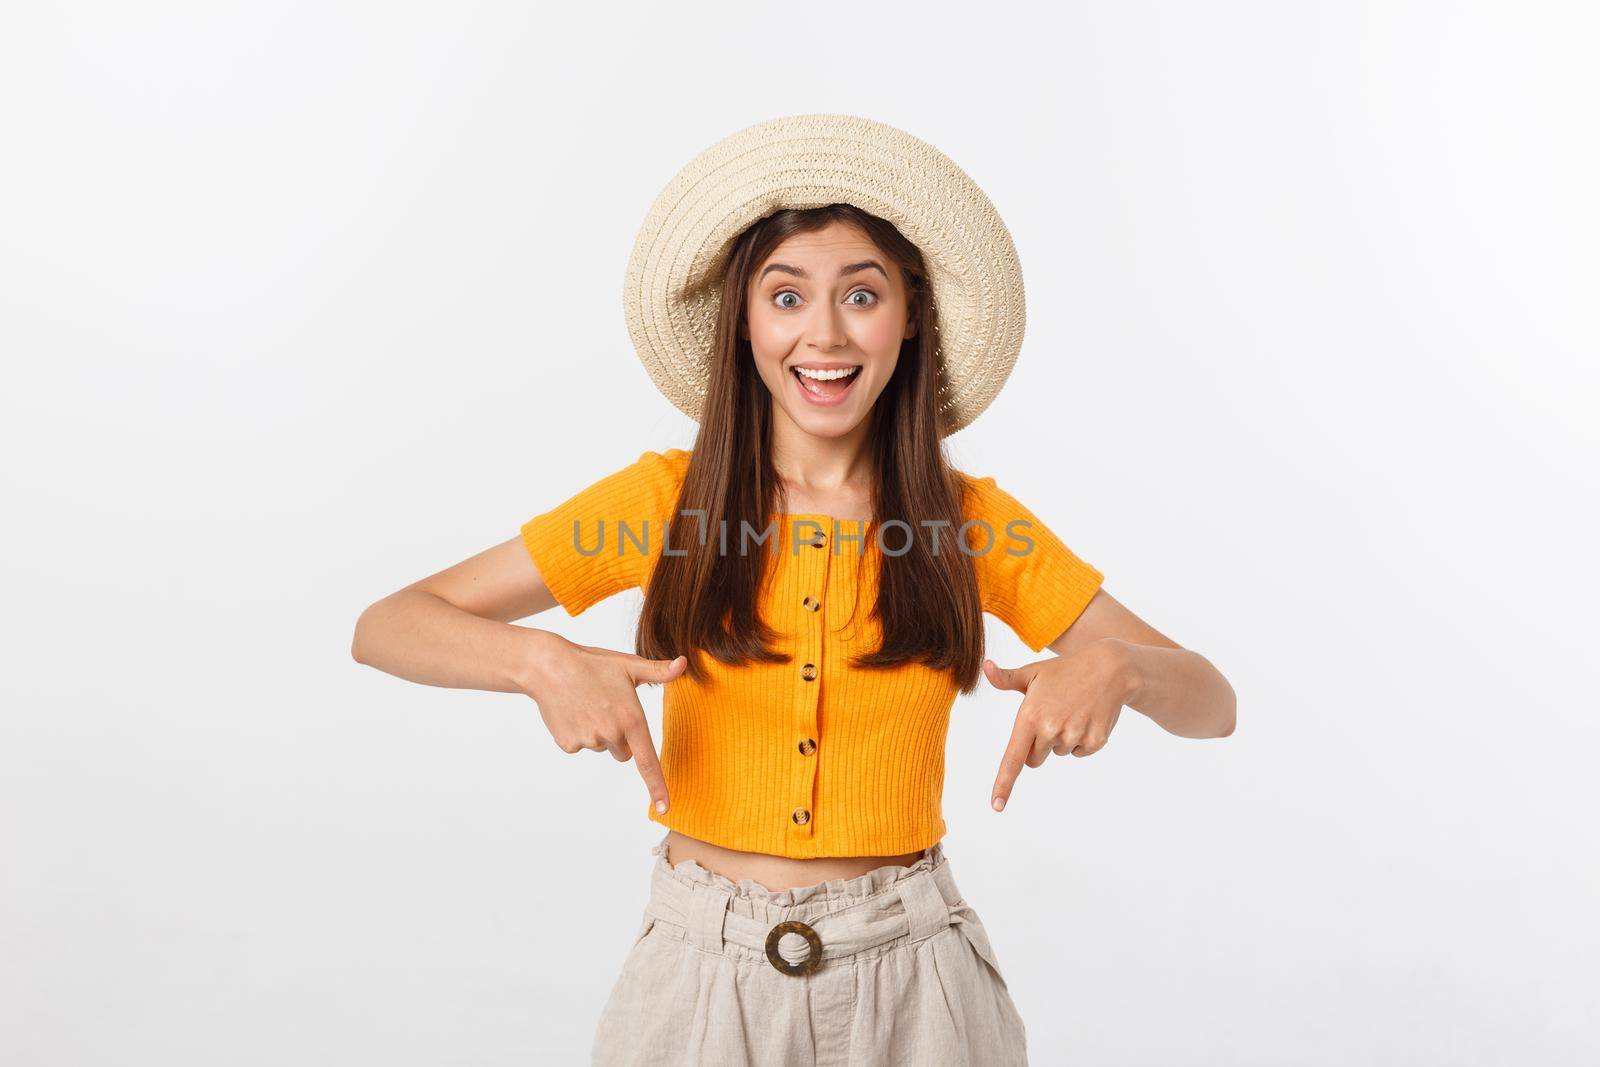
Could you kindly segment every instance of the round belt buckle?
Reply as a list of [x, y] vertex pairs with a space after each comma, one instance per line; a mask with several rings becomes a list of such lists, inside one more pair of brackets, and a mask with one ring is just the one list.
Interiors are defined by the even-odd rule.
[[[809, 974], [821, 965], [822, 943], [819, 936], [811, 926], [799, 920], [789, 920], [777, 924], [770, 930], [765, 943], [766, 956], [775, 968], [783, 973], [798, 976]], [[799, 963], [791, 964], [783, 958], [778, 949], [780, 939], [787, 933], [798, 933], [806, 939], [810, 947], [808, 958]]]

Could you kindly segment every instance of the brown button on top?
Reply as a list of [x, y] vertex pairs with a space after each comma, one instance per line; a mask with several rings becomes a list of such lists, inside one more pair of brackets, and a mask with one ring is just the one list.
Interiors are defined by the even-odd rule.
[[819, 601], [812, 597], [806, 596], [802, 603], [807, 609], [814, 612], [820, 610], [821, 605]]
[[815, 547], [824, 547], [826, 543], [826, 533], [816, 533], [816, 539], [810, 543]]
[[796, 824], [804, 824], [809, 821], [810, 813], [804, 808], [795, 808], [791, 817]]
[[798, 748], [800, 753], [804, 755], [809, 755], [816, 750], [816, 744], [813, 739], [806, 738], [799, 742]]
[[810, 663], [805, 663], [801, 669], [801, 675], [804, 680], [812, 680], [816, 677], [817, 671], [815, 665]]

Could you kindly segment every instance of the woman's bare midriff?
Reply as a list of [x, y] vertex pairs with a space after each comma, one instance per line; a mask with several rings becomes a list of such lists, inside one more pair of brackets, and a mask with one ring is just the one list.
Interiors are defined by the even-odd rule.
[[667, 862], [674, 867], [693, 858], [701, 867], [736, 882], [747, 878], [769, 890], [777, 891], [811, 885], [832, 879], [857, 877], [877, 867], [888, 865], [910, 866], [923, 856], [924, 850], [893, 856], [829, 857], [810, 859], [798, 859], [729, 849], [687, 836], [675, 830], [669, 830], [667, 838]]

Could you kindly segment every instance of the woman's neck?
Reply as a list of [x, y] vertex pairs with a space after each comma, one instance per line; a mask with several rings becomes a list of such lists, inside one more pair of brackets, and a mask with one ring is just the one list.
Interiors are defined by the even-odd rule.
[[838, 437], [821, 437], [806, 432], [789, 420], [781, 418], [774, 421], [772, 432], [773, 462], [779, 476], [790, 491], [812, 498], [847, 498], [864, 494], [870, 490], [873, 476], [868, 421], [864, 420], [848, 433]]

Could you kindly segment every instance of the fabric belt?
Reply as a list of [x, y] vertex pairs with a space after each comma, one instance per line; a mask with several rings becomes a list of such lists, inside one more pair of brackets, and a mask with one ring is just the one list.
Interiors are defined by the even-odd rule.
[[[779, 917], [769, 923], [729, 910], [733, 892], [724, 886], [687, 882], [658, 871], [645, 914], [684, 929], [684, 939], [697, 948], [720, 953], [727, 942], [767, 955], [776, 969], [792, 974], [808, 973], [824, 960], [849, 956], [909, 935], [912, 943], [936, 934], [951, 923], [951, 907], [962, 900], [946, 861], [894, 880], [889, 888], [870, 898], [809, 917], [816, 909], [804, 904], [774, 909]], [[820, 940], [821, 956], [814, 955], [815, 942], [804, 932], [809, 929]], [[792, 927], [774, 939], [775, 928], [787, 924]]]

